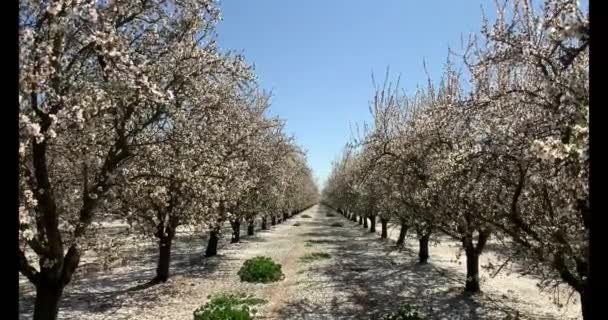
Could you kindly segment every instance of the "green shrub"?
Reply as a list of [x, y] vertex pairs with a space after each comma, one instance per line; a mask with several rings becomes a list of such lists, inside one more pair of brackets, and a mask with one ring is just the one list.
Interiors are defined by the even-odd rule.
[[297, 222], [292, 225], [294, 226], [298, 226], [302, 225], [298, 222]]
[[305, 247], [313, 247], [313, 243], [310, 242], [306, 242]]
[[326, 213], [326, 216], [329, 217], [335, 217], [335, 214], [331, 213]]
[[213, 296], [209, 296], [210, 301], [205, 304], [194, 311], [194, 320], [248, 320], [253, 319], [257, 309], [252, 308], [253, 306], [264, 302], [263, 300], [254, 298], [253, 296], [242, 293], [220, 293]]
[[311, 216], [306, 214], [301, 215], [302, 218], [311, 218]]
[[304, 262], [310, 262], [316, 260], [324, 259], [328, 259], [331, 258], [331, 255], [327, 253], [321, 252], [314, 252], [312, 253], [308, 253], [301, 257], [301, 260]]
[[427, 319], [421, 315], [410, 305], [406, 304], [401, 306], [397, 311], [393, 312], [384, 315], [379, 319], [384, 320], [423, 320]]
[[336, 223], [332, 223], [331, 226], [332, 227], [343, 227], [343, 224], [339, 222], [334, 222]]
[[281, 270], [281, 265], [277, 263], [273, 262], [271, 258], [262, 256], [258, 256], [245, 261], [238, 273], [240, 277], [241, 281], [264, 283], [273, 282], [281, 280], [284, 276]]

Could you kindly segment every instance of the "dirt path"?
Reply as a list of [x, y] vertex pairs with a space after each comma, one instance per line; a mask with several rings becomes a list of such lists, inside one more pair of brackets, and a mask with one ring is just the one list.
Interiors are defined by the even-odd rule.
[[[110, 271], [80, 275], [66, 291], [59, 319], [192, 319], [192, 312], [206, 301], [209, 294], [224, 291], [238, 291], [250, 293], [268, 302], [259, 308], [258, 319], [372, 319], [402, 303], [414, 304], [434, 315], [433, 319], [503, 319], [508, 314], [518, 313], [524, 319], [568, 319], [567, 315], [578, 316], [578, 307], [563, 313], [536, 291], [524, 298], [519, 294], [503, 294], [509, 287], [518, 289], [516, 276], [508, 282], [498, 282], [504, 288], [494, 288], [495, 283], [485, 283], [483, 296], [469, 297], [462, 295], [462, 273], [445, 262], [448, 254], [431, 247], [431, 263], [423, 266], [416, 264], [415, 252], [409, 249], [396, 252], [393, 245], [368, 232], [328, 208], [316, 206], [297, 216], [252, 237], [244, 236], [240, 244], [225, 244], [217, 257], [201, 259], [203, 242], [191, 243], [184, 238], [175, 244], [172, 267], [173, 275], [167, 283], [147, 288], [140, 286], [153, 276], [155, 255], [134, 257], [127, 265]], [[244, 260], [259, 255], [268, 256], [282, 264], [285, 280], [270, 284], [253, 284], [240, 282], [237, 273]], [[301, 258], [312, 252], [329, 253], [331, 258], [305, 262]], [[23, 312], [32, 301], [31, 291], [28, 295], [26, 285], [22, 285]], [[31, 315], [24, 311], [21, 319], [30, 319]]]
[[[205, 242], [197, 237], [184, 236], [176, 240], [172, 251], [171, 277], [167, 283], [146, 288], [145, 283], [153, 277], [156, 258], [155, 248], [149, 242], [133, 243], [131, 248], [127, 248], [125, 255], [131, 255], [122, 266], [115, 268], [110, 271], [97, 271], [77, 274], [71, 284], [66, 288], [61, 304], [59, 319], [191, 319], [194, 310], [206, 302], [209, 295], [221, 291], [253, 293], [257, 298], [265, 299], [267, 303], [258, 308], [258, 319], [275, 319], [277, 311], [283, 306], [292, 294], [298, 274], [299, 259], [307, 250], [304, 245], [306, 229], [292, 224], [311, 219], [300, 216], [316, 212], [313, 208], [265, 231], [258, 231], [254, 237], [241, 234], [241, 243], [233, 244], [225, 243], [230, 236], [228, 229], [216, 257], [202, 258]], [[254, 284], [241, 282], [237, 273], [245, 260], [260, 255], [268, 256], [282, 265], [282, 270], [286, 278], [282, 281], [270, 284]], [[31, 315], [34, 295], [33, 287], [20, 275], [20, 319], [31, 319]]]

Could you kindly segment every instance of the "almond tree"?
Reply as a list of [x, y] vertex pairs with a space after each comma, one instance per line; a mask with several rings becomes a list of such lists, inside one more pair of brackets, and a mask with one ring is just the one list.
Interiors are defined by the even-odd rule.
[[[449, 71], [442, 86], [436, 92], [430, 89], [417, 112], [390, 111], [391, 102], [381, 104], [380, 112], [375, 112], [375, 127], [365, 143], [375, 146], [377, 153], [392, 158], [388, 167], [381, 157], [377, 165], [387, 167], [376, 174], [398, 176], [399, 195], [415, 222], [427, 216], [437, 229], [460, 240], [467, 255], [467, 291], [478, 291], [478, 258], [491, 234], [499, 238], [505, 237], [510, 248], [504, 252], [520, 262], [526, 272], [532, 272], [542, 277], [541, 287], [554, 287], [564, 282], [580, 294], [584, 316], [589, 316], [589, 262], [588, 128], [588, 58], [589, 30], [587, 18], [575, 1], [547, 0], [542, 7], [535, 7], [527, 0], [499, 3], [497, 20], [492, 27], [486, 22], [481, 35], [484, 42], [472, 41], [465, 59], [473, 76], [472, 89], [468, 97], [459, 93], [457, 78]], [[356, 172], [335, 167], [326, 192], [333, 203], [340, 204], [340, 190], [345, 193], [348, 187], [340, 181], [338, 172]]]
[[[19, 212], [20, 234], [19, 271], [36, 286], [35, 319], [54, 319], [57, 315], [61, 294], [77, 268], [83, 250], [95, 235], [89, 228], [98, 214], [98, 208], [114, 187], [119, 170], [136, 154], [138, 145], [158, 143], [157, 137], [146, 134], [147, 129], [162, 120], [166, 114], [173, 112], [175, 82], [167, 71], [173, 48], [184, 48], [186, 42], [195, 47], [199, 42], [193, 35], [203, 33], [214, 25], [219, 13], [213, 2], [199, 0], [172, 2], [147, 0], [134, 3], [128, 2], [66, 1], [59, 0], [45, 2], [21, 1], [19, 10], [20, 68], [19, 84], [20, 90], [20, 208]], [[205, 61], [209, 69], [217, 66], [217, 59], [210, 53]], [[38, 260], [38, 268], [31, 260]]]
[[[238, 242], [238, 234], [240, 230], [240, 221], [245, 220], [248, 224], [248, 235], [253, 235], [255, 231], [255, 221], [259, 214], [262, 213], [263, 224], [266, 228], [266, 217], [269, 212], [280, 212], [280, 203], [285, 196], [285, 189], [280, 187], [286, 185], [290, 181], [287, 176], [288, 172], [288, 158], [298, 150], [292, 140], [282, 132], [283, 124], [281, 119], [266, 119], [263, 130], [254, 138], [256, 142], [247, 156], [247, 160], [250, 166], [247, 177], [255, 182], [242, 194], [237, 205], [233, 210], [233, 214], [231, 222], [233, 226], [233, 242]], [[261, 96], [259, 111], [264, 112], [268, 105], [268, 96]]]
[[299, 212], [315, 204], [319, 201], [318, 189], [313, 177], [311, 169], [307, 166], [306, 155], [302, 150], [297, 149], [287, 157], [286, 177], [289, 182], [284, 192], [284, 200], [281, 207], [281, 212], [287, 212], [290, 217], [294, 212]]
[[[196, 223], [199, 214], [212, 210], [213, 203], [207, 200], [211, 197], [210, 191], [219, 188], [215, 183], [221, 178], [219, 169], [228, 162], [223, 161], [218, 153], [225, 141], [229, 141], [230, 136], [222, 135], [224, 128], [235, 124], [226, 116], [234, 112], [225, 102], [230, 101], [225, 91], [229, 90], [229, 86], [208, 79], [191, 77], [188, 84], [182, 84], [181, 89], [188, 87], [190, 90], [176, 91], [175, 95], [177, 103], [188, 106], [164, 121], [151, 134], [161, 135], [163, 142], [158, 144], [142, 146], [138, 154], [124, 170], [124, 181], [117, 191], [120, 204], [116, 213], [144, 234], [152, 234], [158, 240], [159, 254], [156, 276], [153, 282], [165, 282], [169, 276], [171, 246], [178, 227], [182, 225], [191, 225]], [[217, 102], [214, 104], [204, 101], [210, 98]], [[212, 90], [211, 84], [215, 84], [216, 92]], [[208, 88], [204, 91], [200, 90], [203, 85]], [[196, 92], [205, 92], [203, 97]], [[239, 83], [235, 78], [234, 83]]]
[[419, 241], [419, 263], [426, 263], [429, 257], [428, 248], [430, 237], [433, 231], [433, 220], [432, 209], [422, 201], [428, 190], [427, 182], [429, 174], [427, 154], [431, 151], [432, 141], [421, 131], [424, 127], [419, 119], [420, 111], [428, 106], [428, 96], [422, 90], [418, 90], [414, 96], [410, 98], [397, 92], [398, 81], [394, 88], [385, 82], [384, 87], [377, 90], [373, 102], [374, 129], [366, 138], [366, 144], [374, 147], [374, 166], [382, 169], [378, 171], [380, 178], [391, 182], [387, 184], [390, 188], [385, 195], [386, 201], [392, 198], [393, 211], [400, 220], [401, 228], [398, 240], [398, 245], [403, 244], [408, 228], [414, 228]]
[[[459, 144], [476, 144], [467, 140], [466, 119], [461, 116], [462, 107], [457, 79], [448, 67], [445, 79], [436, 91], [430, 85], [427, 93], [420, 90], [413, 98], [401, 97], [390, 87], [379, 90], [374, 99], [374, 127], [365, 138], [363, 150], [359, 155], [365, 169], [359, 172], [360, 176], [372, 171], [371, 177], [360, 177], [364, 191], [359, 196], [360, 205], [373, 206], [382, 198], [386, 204], [398, 202], [390, 201], [391, 197], [399, 199], [399, 204], [391, 210], [406, 212], [408, 223], [414, 227], [419, 239], [419, 258], [421, 263], [426, 263], [429, 257], [428, 246], [431, 234], [434, 229], [439, 229], [461, 241], [467, 254], [467, 274], [465, 290], [474, 292], [479, 291], [478, 258], [490, 234], [490, 229], [480, 222], [471, 205], [472, 201], [463, 186], [467, 184], [473, 187], [478, 185], [468, 171], [463, 171], [449, 154], [455, 150], [465, 150]], [[387, 181], [391, 179], [396, 183], [386, 185], [394, 188], [392, 192], [379, 192], [370, 181]], [[473, 234], [479, 233], [477, 245], [473, 246]]]
[[487, 219], [499, 230], [509, 236], [515, 256], [527, 270], [543, 277], [542, 287], [555, 287], [560, 283], [566, 283], [580, 295], [584, 317], [590, 317], [589, 302], [589, 197], [588, 188], [589, 166], [588, 158], [589, 54], [589, 27], [588, 18], [576, 1], [556, 0], [546, 1], [542, 7], [534, 7], [530, 1], [508, 1], [499, 8], [498, 18], [492, 28], [487, 22], [482, 32], [483, 43], [472, 41], [468, 57], [476, 88], [476, 104], [486, 116], [486, 134], [494, 147], [495, 167], [509, 168], [511, 174], [496, 173], [497, 178], [510, 187], [508, 192], [499, 198], [498, 219]]
[[213, 256], [217, 254], [217, 247], [223, 225], [230, 220], [238, 220], [239, 211], [238, 207], [243, 196], [247, 191], [255, 186], [256, 177], [248, 174], [252, 167], [250, 161], [250, 155], [257, 150], [258, 146], [256, 140], [266, 130], [275, 125], [269, 124], [263, 116], [264, 109], [252, 104], [246, 96], [241, 94], [231, 101], [233, 114], [223, 113], [222, 117], [230, 121], [230, 125], [222, 128], [220, 133], [214, 135], [214, 139], [218, 139], [217, 158], [217, 167], [218, 173], [215, 182], [216, 188], [209, 193], [208, 201], [213, 206], [212, 210], [200, 216], [202, 224], [209, 230], [209, 238], [204, 256]]
[[352, 181], [353, 177], [350, 172], [352, 169], [351, 162], [354, 161], [353, 149], [347, 146], [343, 151], [340, 158], [333, 162], [332, 169], [322, 193], [323, 201], [329, 204], [329, 205], [342, 211], [349, 215], [352, 221], [357, 221], [357, 216], [354, 205], [355, 193], [354, 186]]
[[[257, 159], [255, 167], [256, 173], [260, 177], [252, 195], [248, 199], [248, 208], [250, 225], [249, 229], [253, 230], [252, 222], [257, 216], [261, 216], [263, 230], [267, 227], [267, 218], [269, 213], [280, 212], [280, 207], [286, 195], [281, 187], [285, 182], [289, 182], [288, 178], [288, 164], [287, 159], [298, 151], [292, 140], [283, 134], [281, 125], [271, 132], [266, 136], [265, 149], [262, 156]], [[303, 193], [301, 196], [306, 197]]]
[[256, 202], [261, 201], [258, 187], [264, 177], [262, 174], [262, 170], [269, 165], [271, 155], [269, 141], [273, 134], [277, 133], [276, 129], [281, 127], [278, 119], [269, 119], [265, 118], [264, 113], [269, 106], [269, 97], [264, 94], [253, 92], [249, 93], [250, 98], [246, 102], [249, 106], [251, 113], [249, 124], [257, 127], [240, 143], [243, 143], [243, 152], [241, 152], [242, 160], [246, 162], [248, 169], [245, 177], [249, 182], [236, 197], [236, 202], [228, 208], [231, 214], [229, 219], [232, 229], [232, 237], [231, 242], [235, 243], [240, 241], [240, 235], [241, 223], [245, 220], [248, 224], [248, 234], [253, 236], [255, 219], [257, 215]]

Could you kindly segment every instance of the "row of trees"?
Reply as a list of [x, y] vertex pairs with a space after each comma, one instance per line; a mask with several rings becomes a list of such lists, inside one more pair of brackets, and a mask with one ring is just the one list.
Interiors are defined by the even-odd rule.
[[304, 154], [283, 131], [283, 121], [267, 116], [269, 96], [257, 87], [253, 71], [242, 56], [220, 51], [216, 45], [215, 25], [221, 18], [216, 0], [74, 1], [70, 0], [26, 1], [19, 2], [19, 139], [19, 270], [36, 288], [34, 319], [56, 319], [62, 291], [70, 282], [85, 251], [103, 245], [104, 238], [98, 228], [101, 222], [117, 218], [129, 223], [134, 231], [154, 236], [158, 242], [159, 258], [155, 281], [166, 281], [169, 275], [171, 245], [179, 226], [195, 226], [210, 232], [206, 256], [216, 255], [221, 226], [229, 221], [234, 227], [233, 241], [238, 241], [241, 221], [252, 225], [260, 217], [264, 228], [269, 217], [273, 223], [317, 202], [317, 190]]
[[389, 220], [397, 222], [402, 228], [397, 242], [402, 244], [408, 231], [413, 229], [420, 242], [420, 262], [427, 262], [429, 235], [436, 233], [446, 234], [461, 242], [467, 261], [466, 291], [479, 292], [479, 258], [491, 236], [502, 246], [502, 252], [522, 266], [524, 272], [539, 275], [543, 288], [553, 288], [565, 283], [580, 295], [583, 317], [590, 317], [589, 304], [589, 190], [588, 124], [589, 88], [588, 74], [589, 56], [589, 28], [587, 16], [574, 0], [546, 0], [542, 6], [534, 6], [529, 0], [511, 0], [499, 5], [497, 18], [492, 26], [485, 18], [480, 37], [472, 37], [462, 58], [471, 76], [470, 89], [464, 91], [459, 74], [449, 60], [438, 87], [431, 82], [411, 95], [402, 94], [395, 85], [386, 84], [378, 89], [372, 103], [373, 123], [360, 139], [349, 145], [334, 166], [323, 195], [325, 201], [351, 218], [370, 219], [373, 232], [377, 216], [382, 223], [382, 236], [386, 238], [386, 225]]

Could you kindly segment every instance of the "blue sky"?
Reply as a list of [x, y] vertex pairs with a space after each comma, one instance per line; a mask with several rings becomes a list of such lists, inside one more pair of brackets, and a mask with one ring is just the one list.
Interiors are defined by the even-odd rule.
[[220, 48], [243, 52], [249, 61], [254, 64], [262, 87], [273, 92], [271, 113], [287, 120], [287, 132], [295, 136], [298, 143], [307, 150], [309, 163], [322, 184], [330, 172], [331, 164], [351, 137], [351, 126], [370, 120], [369, 103], [374, 91], [371, 78], [373, 71], [377, 82], [381, 82], [388, 66], [394, 79], [401, 74], [401, 87], [411, 93], [418, 84], [425, 84], [426, 78], [422, 63], [424, 59], [432, 79], [438, 79], [447, 57], [448, 47], [461, 50], [461, 35], [465, 40], [469, 33], [477, 32], [481, 25], [481, 4], [490, 18], [494, 8], [492, 0], [377, 0], [373, 1], [351, 0], [221, 0], [223, 20], [218, 27]]

